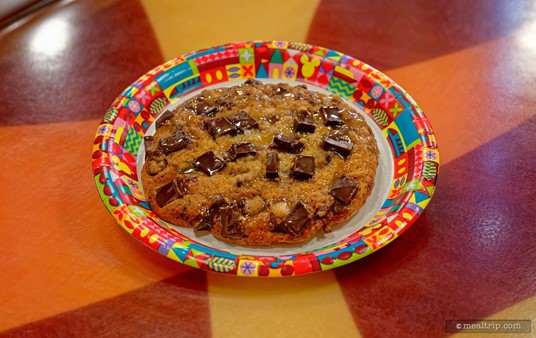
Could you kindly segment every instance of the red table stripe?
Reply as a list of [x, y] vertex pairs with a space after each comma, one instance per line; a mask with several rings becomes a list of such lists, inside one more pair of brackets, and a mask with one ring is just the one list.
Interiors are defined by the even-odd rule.
[[[536, 239], [533, 210], [536, 210], [536, 191], [525, 187], [536, 186], [536, 173], [535, 168], [536, 148], [529, 146], [536, 133], [536, 116], [524, 124], [466, 155], [443, 166], [437, 191], [424, 213], [414, 225], [398, 239], [385, 248], [362, 260], [336, 270], [336, 275], [351, 311], [363, 336], [414, 337], [417, 331], [419, 337], [436, 337], [444, 335], [445, 319], [482, 319], [535, 295], [536, 287], [532, 277], [536, 274], [536, 265], [523, 263], [534, 256], [534, 243]], [[505, 186], [510, 193], [505, 195]]]
[[[15, 29], [0, 32], [0, 45], [2, 84], [0, 88], [0, 125], [17, 125], [82, 120], [102, 117], [109, 106], [119, 93], [141, 75], [164, 61], [150, 23], [142, 6], [137, 0], [131, 1], [83, 1], [72, 3], [52, 5], [30, 16], [27, 23]], [[64, 49], [58, 44], [55, 51], [49, 44], [57, 44], [60, 33], [65, 44]], [[36, 44], [36, 37], [42, 37], [49, 36], [50, 41]], [[101, 41], [107, 41], [104, 47]]]

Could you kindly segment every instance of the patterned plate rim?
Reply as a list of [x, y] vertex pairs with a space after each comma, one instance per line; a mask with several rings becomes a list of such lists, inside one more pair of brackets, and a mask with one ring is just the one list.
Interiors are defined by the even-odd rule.
[[[360, 259], [389, 244], [413, 224], [428, 204], [434, 192], [439, 168], [439, 152], [432, 127], [421, 109], [408, 93], [383, 73], [355, 58], [327, 48], [301, 43], [282, 41], [246, 41], [222, 45], [185, 54], [155, 67], [129, 86], [115, 99], [98, 127], [93, 146], [92, 169], [98, 192], [105, 206], [120, 225], [132, 236], [153, 250], [174, 260], [195, 268], [240, 276], [261, 277], [293, 276], [332, 269]], [[344, 239], [316, 250], [285, 256], [261, 256], [234, 254], [205, 246], [167, 226], [150, 210], [137, 178], [136, 157], [144, 134], [163, 108], [188, 93], [218, 82], [238, 81], [253, 78], [301, 82], [325, 89], [357, 104], [373, 119], [389, 143], [394, 161], [394, 173], [389, 194], [378, 213], [362, 228]]]

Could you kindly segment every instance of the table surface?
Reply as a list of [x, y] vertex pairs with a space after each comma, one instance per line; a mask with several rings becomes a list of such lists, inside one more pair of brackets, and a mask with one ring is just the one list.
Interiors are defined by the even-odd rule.
[[[527, 319], [536, 321], [536, 224], [533, 214], [536, 203], [536, 2], [532, 1], [429, 1], [273, 0], [269, 2], [245, 1], [84, 0], [54, 2], [16, 19], [0, 30], [0, 184], [4, 191], [1, 198], [0, 332], [7, 336], [78, 336], [283, 337], [444, 337], [446, 319]], [[408, 91], [425, 112], [434, 128], [442, 157], [437, 191], [423, 214], [403, 235], [381, 250], [361, 260], [327, 272], [287, 278], [241, 278], [198, 270], [179, 264], [146, 248], [123, 231], [101, 203], [91, 173], [92, 145], [97, 126], [114, 98], [140, 75], [167, 60], [190, 51], [234, 41], [272, 39], [305, 42], [341, 51], [380, 69]]]

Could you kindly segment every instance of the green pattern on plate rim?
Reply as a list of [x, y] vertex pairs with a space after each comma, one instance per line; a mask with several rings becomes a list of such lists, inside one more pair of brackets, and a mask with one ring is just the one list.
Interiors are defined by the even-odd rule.
[[[173, 59], [151, 70], [123, 91], [110, 106], [97, 130], [93, 145], [92, 168], [97, 189], [106, 207], [121, 226], [132, 236], [159, 253], [189, 266], [216, 272], [244, 276], [289, 276], [327, 270], [358, 260], [387, 245], [413, 224], [429, 202], [435, 188], [439, 166], [439, 153], [431, 125], [418, 105], [404, 90], [385, 75], [361, 61], [333, 50], [307, 44], [281, 41], [251, 41], [234, 43], [193, 52]], [[392, 152], [394, 171], [388, 196], [376, 214], [365, 226], [345, 238], [318, 249], [290, 255], [243, 255], [212, 248], [184, 235], [158, 218], [147, 203], [137, 175], [136, 160], [141, 141], [148, 128], [167, 105], [188, 94], [219, 83], [242, 80], [253, 78], [305, 83], [339, 95], [361, 108], [379, 127]]]

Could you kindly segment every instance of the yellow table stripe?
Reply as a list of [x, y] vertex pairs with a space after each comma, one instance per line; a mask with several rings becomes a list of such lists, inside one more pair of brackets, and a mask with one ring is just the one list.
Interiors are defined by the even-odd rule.
[[286, 278], [240, 278], [212, 273], [208, 274], [208, 291], [212, 334], [213, 338], [224, 337], [270, 337], [306, 337], [310, 338], [321, 337], [360, 337], [359, 333], [347, 305], [333, 271], [328, 271], [322, 273]]
[[[360, 336], [333, 272], [324, 273], [288, 278], [273, 279], [253, 278], [240, 278], [211, 273], [208, 274], [208, 293], [213, 337], [355, 337]], [[199, 2], [187, 1], [156, 1], [142, 0], [165, 59], [170, 59], [190, 51], [230, 42], [248, 40], [273, 40], [304, 41], [319, 2], [304, 0], [292, 1], [278, 0], [266, 2], [240, 0], [231, 2], [211, 0]]]
[[297, 0], [249, 1], [245, 0], [227, 1], [210, 0], [196, 1], [159, 1], [141, 0], [143, 5], [150, 20], [165, 59], [169, 59], [191, 51], [231, 42], [249, 40], [283, 40], [303, 42], [307, 35], [311, 21], [320, 0]]

